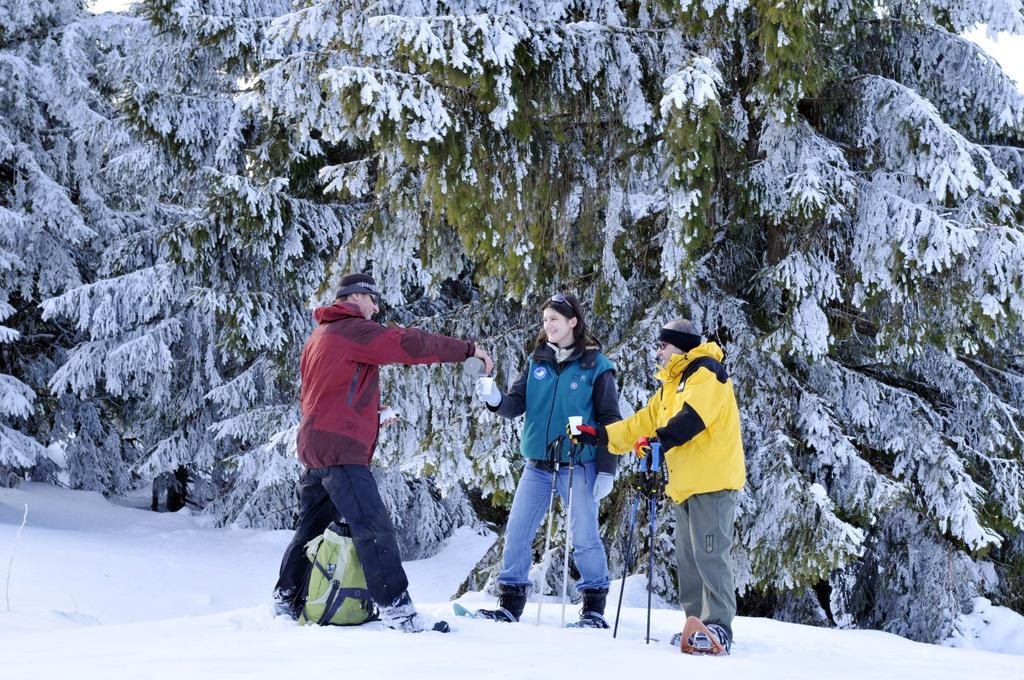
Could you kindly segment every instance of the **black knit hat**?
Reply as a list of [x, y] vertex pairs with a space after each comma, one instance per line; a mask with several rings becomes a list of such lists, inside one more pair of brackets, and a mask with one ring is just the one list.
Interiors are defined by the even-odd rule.
[[368, 274], [357, 273], [347, 275], [342, 278], [336, 293], [336, 298], [341, 298], [351, 294], [359, 293], [372, 295], [376, 298], [380, 295], [374, 279]]

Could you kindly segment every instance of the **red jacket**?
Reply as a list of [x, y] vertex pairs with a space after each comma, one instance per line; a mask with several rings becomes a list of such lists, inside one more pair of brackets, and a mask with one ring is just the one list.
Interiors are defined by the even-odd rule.
[[385, 364], [423, 364], [461, 361], [475, 353], [474, 343], [418, 330], [385, 326], [364, 318], [356, 305], [345, 303], [315, 309], [314, 318], [319, 324], [305, 344], [301, 359], [301, 420], [297, 440], [298, 458], [307, 468], [319, 468], [344, 464], [368, 465], [373, 456], [379, 428], [379, 366]]

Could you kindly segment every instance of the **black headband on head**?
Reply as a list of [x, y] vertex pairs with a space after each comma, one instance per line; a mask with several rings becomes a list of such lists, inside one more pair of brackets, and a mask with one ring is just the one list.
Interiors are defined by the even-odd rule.
[[693, 334], [666, 328], [662, 328], [659, 333], [659, 341], [671, 344], [683, 351], [688, 352], [701, 344], [701, 336]]

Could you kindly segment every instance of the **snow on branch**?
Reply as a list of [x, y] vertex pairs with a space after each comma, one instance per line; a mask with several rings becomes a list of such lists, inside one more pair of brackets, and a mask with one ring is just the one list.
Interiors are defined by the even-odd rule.
[[265, 405], [250, 409], [243, 413], [219, 420], [209, 427], [216, 440], [230, 438], [245, 446], [266, 442], [273, 434], [287, 428], [298, 425], [299, 417], [298, 411], [294, 403], [285, 405]]
[[[278, 17], [272, 21], [267, 31], [267, 36], [270, 41], [277, 44], [296, 43], [300, 49], [327, 45], [333, 42], [341, 30], [333, 3], [316, 2]], [[344, 15], [347, 19], [350, 15]]]
[[682, 278], [684, 269], [692, 264], [692, 255], [702, 246], [708, 246], [710, 239], [704, 212], [709, 205], [715, 179], [715, 155], [721, 110], [719, 91], [723, 86], [723, 76], [711, 57], [694, 56], [679, 70], [665, 78], [659, 107], [662, 119], [665, 150], [665, 172], [672, 191], [670, 195], [669, 223], [665, 233], [661, 256], [661, 268], [670, 282]]
[[758, 276], [757, 286], [766, 293], [771, 289], [786, 291], [789, 305], [788, 316], [775, 331], [765, 338], [765, 347], [774, 351], [797, 357], [819, 358], [828, 354], [834, 341], [828, 318], [823, 309], [829, 302], [842, 300], [840, 283], [835, 263], [825, 254], [818, 251], [811, 252], [793, 251], [774, 265], [762, 269]]
[[32, 415], [36, 394], [28, 385], [10, 375], [0, 373], [0, 415], [25, 419]]
[[791, 124], [779, 116], [768, 116], [759, 141], [759, 152], [764, 156], [750, 171], [749, 180], [760, 207], [776, 223], [781, 224], [788, 216], [808, 220], [821, 219], [829, 223], [835, 223], [847, 217], [856, 197], [856, 181], [843, 149], [814, 130], [803, 117], [797, 117]]
[[38, 459], [47, 457], [47, 449], [34, 439], [0, 423], [0, 469], [25, 469], [34, 467]]
[[209, 430], [210, 422], [204, 418], [187, 421], [163, 438], [156, 442], [133, 467], [133, 472], [145, 478], [151, 479], [161, 472], [172, 471], [183, 465], [197, 471], [208, 472], [212, 470], [215, 462], [221, 460], [225, 451], [216, 445]]
[[[972, 298], [980, 308], [981, 313], [993, 320], [1006, 325], [1005, 330], [1011, 332], [1019, 328], [1019, 320], [1024, 318], [1024, 233], [1019, 229], [994, 225], [981, 232], [976, 253], [968, 261], [965, 268], [965, 280], [973, 282]], [[1017, 325], [1006, 324], [1006, 309], [1017, 318]]]
[[616, 255], [614, 249], [617, 237], [625, 230], [622, 225], [624, 193], [623, 187], [612, 177], [612, 183], [607, 193], [607, 204], [605, 208], [605, 218], [603, 228], [603, 244], [600, 267], [600, 275], [608, 293], [608, 304], [617, 311], [623, 309], [628, 303], [628, 285], [619, 268], [619, 259]]
[[815, 451], [810, 460], [814, 470], [818, 473], [818, 481], [823, 484], [844, 511], [859, 516], [862, 522], [869, 525], [874, 524], [878, 516], [894, 506], [908, 491], [904, 484], [888, 478], [872, 467], [862, 456], [853, 439], [843, 431], [828, 403], [810, 391], [802, 391], [797, 404], [795, 424], [801, 440]]
[[41, 304], [44, 319], [50, 320], [62, 317], [75, 319], [76, 328], [94, 340], [116, 337], [126, 330], [148, 323], [159, 317], [168, 315], [181, 301], [185, 293], [182, 279], [170, 264], [159, 264], [122, 275], [79, 286], [61, 295], [45, 299]]
[[300, 476], [303, 470], [295, 455], [297, 425], [274, 433], [260, 446], [231, 457], [230, 462], [235, 469], [234, 482], [228, 493], [212, 503], [208, 511], [218, 522], [241, 528], [256, 527], [274, 527], [290, 530], [297, 507], [294, 489], [294, 480]]
[[171, 373], [175, 361], [171, 348], [181, 337], [181, 322], [176, 319], [168, 319], [149, 327], [132, 330], [116, 338], [80, 343], [69, 355], [67, 361], [58, 368], [47, 383], [52, 394], [59, 394], [68, 389], [80, 396], [91, 393], [99, 384], [109, 393], [118, 397], [144, 397], [148, 400], [158, 401], [169, 396]]
[[[1018, 425], [1024, 404], [1019, 390], [1024, 383], [1018, 375], [993, 368], [979, 359], [967, 360], [932, 349], [911, 362], [909, 367], [913, 374], [941, 393], [943, 399], [940, 407], [944, 413], [943, 426], [945, 434], [961, 451], [965, 459], [975, 462], [975, 475], [983, 486], [993, 508], [1008, 518], [1013, 525], [1020, 528], [1024, 522], [1024, 465], [1020, 462], [1024, 452], [1024, 435]], [[990, 380], [997, 386], [1008, 383], [1016, 386], [1018, 390], [1000, 390], [989, 385]]]
[[985, 145], [986, 150], [990, 153], [994, 163], [1007, 175], [1013, 186], [1024, 189], [1024, 147], [1020, 147], [1001, 145]]
[[230, 379], [211, 388], [203, 397], [227, 412], [236, 412], [245, 410], [258, 405], [268, 386], [272, 384], [275, 377], [274, 368], [269, 358], [262, 357]]
[[979, 513], [983, 489], [969, 474], [962, 459], [945, 441], [941, 416], [926, 402], [909, 391], [873, 380], [826, 357], [809, 368], [809, 386], [822, 398], [834, 404], [843, 426], [871, 448], [892, 457], [892, 475], [911, 485], [913, 496], [925, 506], [941, 531], [949, 531], [975, 550], [1000, 544], [1003, 540], [995, 531], [984, 525]]
[[[366, 67], [349, 66], [324, 70], [319, 76], [328, 90], [340, 101], [345, 101], [358, 108], [353, 116], [338, 115], [331, 123], [325, 115], [321, 129], [326, 141], [343, 142], [351, 139], [366, 141], [385, 132], [386, 128], [398, 128], [409, 141], [416, 142], [442, 141], [453, 122], [442, 95], [434, 85], [425, 77], [388, 69], [377, 69]], [[324, 114], [334, 107], [328, 106]]]
[[[737, 586], [743, 593], [751, 587], [789, 589], [824, 578], [834, 570], [845, 566], [862, 553], [865, 536], [864, 531], [838, 517], [834, 504], [820, 484], [809, 482], [797, 468], [793, 457], [798, 442], [777, 431], [772, 435], [755, 439], [747, 445], [748, 486], [744, 493], [747, 499], [741, 506], [737, 536], [743, 549], [737, 561]], [[757, 416], [748, 417], [747, 425], [762, 431]], [[756, 517], [747, 517], [755, 507], [759, 509]], [[774, 546], [771, 550], [759, 549], [764, 545]]]
[[[270, 290], [251, 290], [244, 288], [232, 290], [223, 290], [206, 287], [193, 289], [193, 299], [198, 309], [210, 314], [230, 316], [230, 335], [235, 339], [244, 340], [244, 352], [280, 352], [294, 336], [289, 324], [282, 317], [282, 312], [288, 312], [279, 292]], [[232, 349], [242, 350], [241, 346]]]
[[957, 127], [976, 140], [1003, 135], [1024, 140], [1024, 94], [994, 58], [977, 45], [959, 36], [936, 27], [907, 27], [899, 33], [901, 40], [896, 46], [900, 81], [927, 97]]
[[980, 195], [994, 203], [1019, 203], [1021, 193], [1011, 186], [1004, 172], [997, 167], [986, 149], [967, 140], [943, 120], [933, 104], [905, 86], [880, 76], [863, 76], [858, 79], [860, 91], [860, 117], [863, 122], [858, 141], [869, 153], [868, 162], [913, 179], [916, 186], [927, 191], [934, 202], [943, 203], [948, 200], [961, 201], [973, 195]]
[[751, 4], [750, 0], [674, 0], [665, 3], [672, 11], [701, 18], [707, 19], [718, 16], [724, 16], [727, 21], [731, 23], [737, 20]]
[[908, 4], [926, 21], [951, 28], [959, 33], [973, 29], [979, 24], [985, 24], [989, 35], [994, 37], [1001, 32], [1020, 34], [1024, 33], [1024, 3], [1019, 0], [905, 0], [901, 4]]
[[323, 190], [325, 194], [337, 193], [344, 197], [350, 197], [357, 198], [365, 196], [371, 191], [370, 179], [375, 163], [374, 157], [335, 165], [327, 165], [320, 168], [318, 172], [318, 178], [325, 186]]
[[868, 181], [860, 183], [859, 209], [851, 228], [850, 257], [858, 273], [858, 279], [854, 286], [853, 302], [859, 306], [869, 297], [882, 294], [897, 302], [911, 298], [922, 281], [930, 276], [942, 273], [965, 261], [979, 245], [978, 229], [958, 224], [926, 205], [909, 201], [891, 192], [885, 182]]

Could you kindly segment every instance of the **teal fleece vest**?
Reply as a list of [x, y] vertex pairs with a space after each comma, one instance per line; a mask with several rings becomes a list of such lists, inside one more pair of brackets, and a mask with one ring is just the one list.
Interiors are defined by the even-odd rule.
[[[592, 396], [594, 383], [601, 374], [613, 368], [611, 361], [598, 351], [587, 351], [580, 357], [564, 365], [560, 374], [556, 371], [554, 359], [538, 360], [536, 354], [530, 358], [527, 386], [525, 422], [521, 443], [521, 452], [526, 458], [545, 461], [548, 444], [566, 433], [569, 416], [582, 416], [584, 424], [595, 424], [595, 417]], [[594, 447], [584, 447], [578, 462], [588, 462], [595, 459], [596, 453]], [[562, 445], [561, 462], [568, 463], [568, 441]]]

